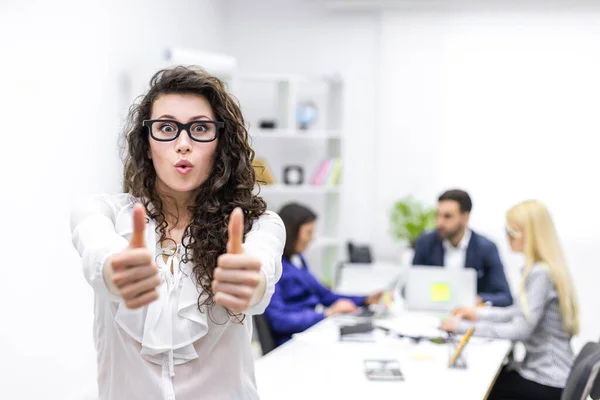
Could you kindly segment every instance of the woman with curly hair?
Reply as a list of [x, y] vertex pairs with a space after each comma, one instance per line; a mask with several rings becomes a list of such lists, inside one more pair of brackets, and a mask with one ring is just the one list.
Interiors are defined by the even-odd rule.
[[71, 214], [72, 242], [81, 256], [85, 276], [95, 293], [94, 337], [98, 356], [98, 380], [100, 400], [171, 399], [257, 399], [251, 344], [251, 315], [264, 312], [281, 274], [281, 258], [285, 241], [285, 229], [278, 215], [266, 210], [266, 203], [253, 193], [255, 177], [252, 165], [254, 154], [248, 143], [248, 136], [240, 109], [220, 80], [199, 69], [178, 67], [159, 71], [151, 80], [149, 91], [131, 108], [125, 134], [127, 151], [124, 162], [123, 194], [95, 196], [76, 206]]

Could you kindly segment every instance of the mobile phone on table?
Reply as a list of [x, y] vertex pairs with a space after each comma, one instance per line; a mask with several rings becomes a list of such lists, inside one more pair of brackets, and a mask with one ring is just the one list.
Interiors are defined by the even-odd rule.
[[404, 377], [400, 369], [400, 365], [398, 361], [393, 359], [368, 359], [364, 360], [365, 374], [369, 380], [390, 381], [403, 381]]

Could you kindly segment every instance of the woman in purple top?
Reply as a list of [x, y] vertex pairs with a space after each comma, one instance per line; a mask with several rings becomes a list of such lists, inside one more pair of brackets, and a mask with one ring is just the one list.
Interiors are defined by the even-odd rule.
[[265, 312], [277, 345], [281, 344], [290, 339], [293, 334], [302, 332], [325, 318], [338, 314], [356, 311], [358, 306], [377, 304], [382, 292], [377, 292], [367, 296], [349, 296], [339, 295], [331, 291], [321, 284], [310, 271], [305, 259], [302, 255], [312, 240], [317, 217], [315, 213], [306, 207], [296, 203], [290, 203], [279, 210], [279, 215], [283, 221], [286, 229], [286, 242], [282, 258], [282, 275], [275, 287], [275, 291], [270, 303]]

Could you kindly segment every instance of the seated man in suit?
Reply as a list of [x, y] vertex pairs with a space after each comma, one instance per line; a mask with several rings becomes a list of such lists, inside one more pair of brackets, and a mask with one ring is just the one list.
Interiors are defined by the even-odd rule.
[[477, 270], [477, 277], [478, 304], [485, 303], [500, 307], [511, 305], [513, 301], [496, 245], [486, 238], [469, 229], [468, 224], [472, 203], [470, 197], [464, 190], [449, 190], [441, 195], [438, 200], [437, 221], [437, 230], [422, 235], [416, 242], [413, 265], [442, 266], [449, 268], [473, 268]]

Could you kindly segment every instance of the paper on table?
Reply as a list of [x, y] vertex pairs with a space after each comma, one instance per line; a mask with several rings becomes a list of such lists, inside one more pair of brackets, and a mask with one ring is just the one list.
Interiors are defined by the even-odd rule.
[[293, 339], [296, 340], [306, 341], [312, 343], [323, 343], [328, 344], [335, 343], [339, 341], [339, 330], [330, 329], [320, 330], [322, 329], [313, 330], [309, 329], [309, 330], [303, 332], [297, 333], [293, 335]]
[[406, 336], [431, 337], [439, 337], [445, 335], [445, 333], [439, 329], [440, 324], [440, 320], [435, 317], [426, 315], [404, 314], [391, 319], [377, 320], [373, 321], [373, 325], [381, 327]]

